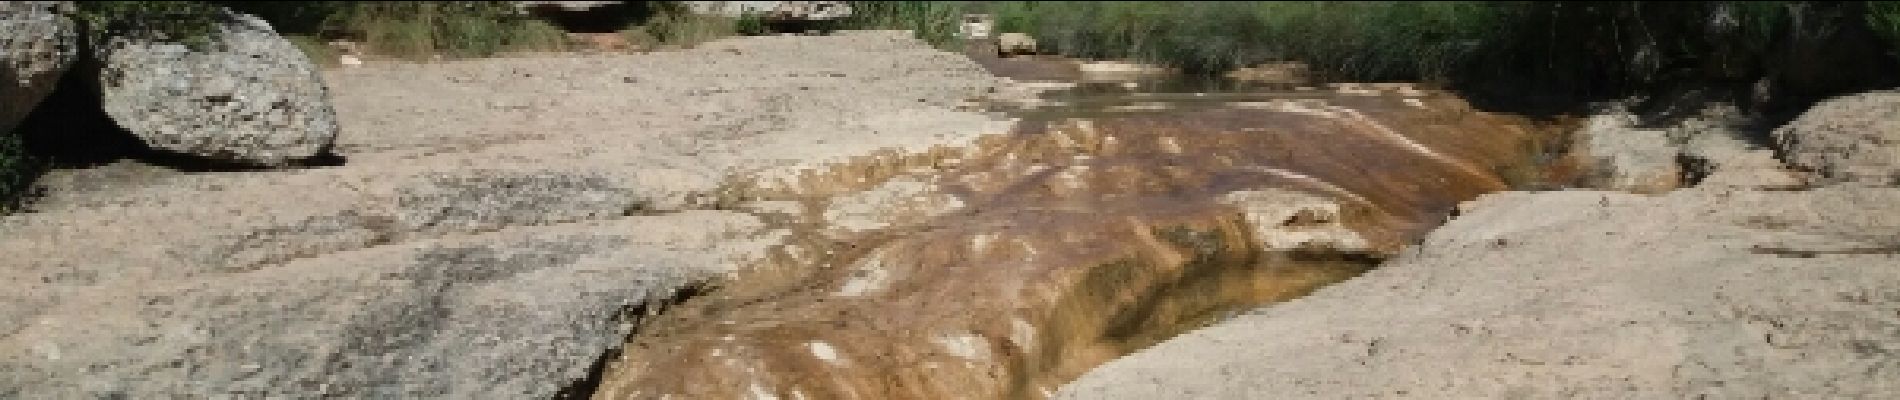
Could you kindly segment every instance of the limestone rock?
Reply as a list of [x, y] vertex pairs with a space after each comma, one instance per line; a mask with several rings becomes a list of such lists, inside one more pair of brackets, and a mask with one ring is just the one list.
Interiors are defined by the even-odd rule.
[[1827, 100], [1817, 104], [1793, 122], [1776, 130], [1773, 135], [1791, 165], [1817, 174], [1816, 183], [1882, 186], [1900, 185], [1900, 118], [1900, 91], [1877, 91]]
[[1900, 391], [1900, 372], [1892, 369], [1900, 342], [1891, 332], [1900, 319], [1900, 269], [1893, 268], [1900, 224], [1900, 191], [1892, 188], [1827, 187], [1809, 191], [1674, 191], [1657, 197], [1595, 191], [1510, 192], [1484, 196], [1472, 212], [1431, 233], [1419, 247], [1360, 277], [1159, 344], [1095, 369], [1061, 389], [1057, 399], [1466, 398], [1887, 398]]
[[1580, 149], [1585, 152], [1590, 171], [1590, 183], [1598, 188], [1644, 193], [1659, 193], [1675, 189], [1681, 185], [1681, 169], [1676, 160], [1679, 150], [1665, 130], [1639, 129], [1635, 127], [1637, 118], [1627, 113], [1611, 112], [1591, 117], [1576, 138]]
[[721, 271], [716, 268], [762, 248], [768, 237], [752, 235], [762, 225], [743, 214], [708, 211], [501, 231], [487, 234], [373, 247], [296, 260], [253, 272], [198, 278], [71, 287], [59, 303], [4, 303], [39, 308], [30, 312], [2, 310], [35, 322], [11, 328], [0, 342], [0, 398], [191, 397], [547, 398], [586, 376], [588, 366], [606, 350], [620, 345], [640, 307], [657, 307], [678, 291]]
[[853, 233], [913, 224], [964, 208], [964, 203], [955, 197], [938, 189], [936, 185], [911, 176], [903, 176], [886, 182], [868, 190], [832, 199], [822, 215], [834, 233]]
[[1693, 178], [1695, 187], [1752, 188], [1787, 189], [1803, 186], [1806, 182], [1801, 175], [1785, 167], [1774, 155], [1773, 151], [1743, 140], [1732, 130], [1710, 130], [1691, 135], [1682, 150], [1681, 159], [1685, 174]]
[[0, 133], [11, 131], [53, 88], [76, 55], [77, 47], [76, 25], [68, 16], [72, 11], [71, 2], [35, 1], [0, 2]]
[[1370, 248], [1365, 239], [1345, 225], [1340, 204], [1319, 196], [1286, 190], [1235, 191], [1222, 197], [1223, 201], [1241, 208], [1254, 231], [1254, 238], [1261, 242], [1261, 249], [1270, 251], [1301, 250], [1366, 251]]
[[1038, 42], [1032, 37], [1023, 33], [1019, 33], [1010, 32], [998, 34], [998, 48], [999, 52], [1005, 55], [1014, 54], [1035, 54], [1038, 50]]
[[94, 49], [102, 63], [100, 81], [103, 108], [114, 121], [154, 148], [225, 161], [270, 165], [280, 165], [321, 154], [334, 142], [339, 127], [317, 67], [289, 41], [277, 35], [266, 22], [248, 15], [226, 11], [211, 43], [202, 49], [159, 39], [160, 33], [147, 30], [135, 30], [108, 37]]

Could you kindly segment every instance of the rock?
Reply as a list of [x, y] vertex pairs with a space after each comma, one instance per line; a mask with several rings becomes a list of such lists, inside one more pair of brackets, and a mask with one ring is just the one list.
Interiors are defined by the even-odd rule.
[[998, 50], [1001, 55], [1026, 54], [1035, 54], [1038, 50], [1038, 45], [1035, 39], [1027, 34], [1021, 33], [1010, 32], [998, 34]]
[[37, 1], [0, 1], [0, 134], [10, 132], [54, 87], [75, 57], [77, 50], [77, 33], [75, 23], [67, 16], [74, 11], [71, 2]]
[[1298, 62], [1272, 62], [1262, 63], [1251, 67], [1239, 68], [1224, 75], [1235, 80], [1282, 84], [1305, 84], [1310, 82], [1311, 70], [1306, 64]]
[[1270, 190], [1236, 191], [1223, 196], [1222, 201], [1242, 209], [1262, 250], [1271, 251], [1304, 250], [1326, 250], [1344, 252], [1371, 252], [1370, 246], [1365, 239], [1345, 225], [1346, 221], [1340, 204], [1320, 196], [1293, 191]]
[[867, 190], [830, 199], [829, 206], [822, 215], [834, 234], [858, 233], [897, 226], [913, 225], [963, 208], [964, 202], [945, 192], [933, 183], [911, 176], [902, 176]]
[[252, 16], [226, 11], [210, 44], [202, 49], [155, 39], [160, 33], [138, 29], [106, 38], [95, 50], [102, 63], [100, 81], [103, 107], [113, 120], [153, 148], [223, 161], [278, 166], [314, 156], [328, 149], [338, 133], [338, 124], [317, 67], [292, 43], [277, 35], [267, 23]]
[[1295, 300], [1259, 309], [1214, 326], [1177, 337], [1097, 368], [1062, 388], [1057, 399], [1468, 398], [1886, 398], [1900, 392], [1900, 372], [1890, 367], [1900, 360], [1900, 337], [1892, 334], [1900, 319], [1900, 268], [1894, 268], [1900, 242], [1900, 189], [1832, 187], [1809, 191], [1730, 191], [1680, 190], [1657, 196], [1595, 191], [1514, 192], [1483, 196], [1474, 210], [1431, 233], [1419, 247], [1366, 274]]
[[34, 323], [10, 327], [0, 342], [0, 394], [10, 398], [179, 397], [284, 397], [331, 396], [387, 398], [548, 398], [587, 376], [589, 366], [610, 348], [618, 347], [642, 312], [653, 312], [679, 293], [719, 272], [734, 259], [761, 250], [770, 237], [754, 235], [762, 225], [747, 215], [714, 211], [699, 211], [660, 216], [518, 229], [486, 234], [374, 247], [293, 260], [261, 270], [203, 278], [72, 287], [61, 303], [6, 302], [38, 306], [29, 313], [0, 309], [3, 317], [31, 319]]
[[1683, 147], [1682, 158], [1685, 172], [1696, 187], [1715, 187], [1765, 189], [1794, 189], [1805, 185], [1805, 179], [1799, 174], [1789, 169], [1776, 159], [1772, 150], [1758, 146], [1728, 134], [1714, 133], [1693, 136]]
[[1590, 172], [1587, 181], [1592, 187], [1641, 193], [1659, 193], [1675, 189], [1681, 185], [1681, 169], [1676, 159], [1679, 150], [1665, 130], [1636, 129], [1637, 118], [1629, 114], [1615, 111], [1591, 117], [1576, 135], [1577, 146], [1586, 156], [1584, 162]]
[[[734, 212], [683, 210], [684, 199], [721, 198], [725, 185], [777, 168], [816, 170], [847, 160], [907, 156], [943, 148], [965, 148], [983, 133], [1002, 132], [1008, 123], [978, 112], [959, 112], [923, 103], [967, 98], [996, 83], [965, 58], [897, 33], [782, 38], [748, 37], [714, 41], [713, 46], [743, 49], [743, 56], [712, 48], [640, 56], [543, 54], [440, 64], [384, 63], [324, 71], [347, 133], [337, 137], [350, 162], [337, 167], [242, 173], [182, 173], [154, 165], [116, 172], [93, 169], [55, 171], [48, 201], [35, 201], [30, 212], [0, 216], [0, 294], [0, 398], [297, 398], [330, 396], [381, 398], [546, 398], [586, 375], [596, 360], [624, 341], [624, 323], [698, 284], [733, 272], [780, 238], [757, 218]], [[761, 134], [712, 141], [735, 125], [757, 127]], [[705, 86], [737, 90], [726, 96], [687, 96]]]
[[1816, 183], [1885, 186], [1900, 185], [1900, 120], [1893, 117], [1900, 114], [1900, 90], [1863, 93], [1831, 99], [1818, 103], [1794, 121], [1774, 131], [1773, 136], [1790, 165], [1816, 174]]

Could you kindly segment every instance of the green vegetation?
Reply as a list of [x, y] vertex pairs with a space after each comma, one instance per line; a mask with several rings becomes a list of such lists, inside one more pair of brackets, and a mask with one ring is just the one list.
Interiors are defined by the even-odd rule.
[[209, 45], [211, 37], [217, 32], [217, 22], [220, 17], [215, 8], [199, 2], [140, 1], [91, 1], [76, 3], [77, 18], [87, 27], [92, 41], [97, 42], [108, 33], [135, 31], [147, 31], [159, 34], [158, 39], [177, 41], [199, 49]]
[[16, 134], [0, 134], [0, 215], [4, 215], [17, 207], [18, 202], [25, 193], [40, 166], [25, 150], [21, 138]]
[[[853, 29], [901, 29], [913, 31], [919, 38], [936, 45], [943, 46], [955, 41], [959, 32], [962, 14], [972, 11], [972, 2], [964, 1], [860, 1], [852, 3], [854, 15], [845, 21], [846, 27]], [[1008, 15], [1027, 15], [1024, 13], [1013, 13]]]
[[692, 13], [677, 3], [664, 3], [657, 6], [643, 24], [630, 27], [620, 32], [630, 44], [645, 47], [674, 46], [689, 47], [720, 38], [738, 35], [763, 33], [765, 29], [762, 21], [754, 17], [736, 18], [714, 15], [701, 15]]
[[[1043, 48], [1074, 57], [1132, 59], [1175, 66], [1188, 71], [1210, 73], [1267, 61], [1304, 61], [1325, 78], [1345, 80], [1484, 81], [1537, 84], [1536, 90], [1584, 93], [1610, 91], [1674, 79], [1740, 79], [1758, 74], [1774, 44], [1787, 36], [1792, 2], [1589, 2], [1459, 1], [1425, 2], [1369, 1], [1345, 2], [1032, 2], [1014, 1], [908, 2], [858, 2], [853, 27], [911, 30], [936, 44], [954, 43], [955, 18], [963, 13], [987, 13], [996, 17], [996, 32], [1025, 32], [1037, 38]], [[1868, 23], [1888, 38], [1900, 43], [1900, 2], [1886, 1], [1869, 3]], [[1839, 6], [1812, 4], [1810, 10]]]
[[565, 46], [565, 37], [559, 29], [547, 23], [520, 15], [510, 2], [338, 2], [220, 2], [238, 11], [256, 14], [272, 23], [281, 32], [303, 43], [299, 46], [316, 59], [331, 60], [328, 48], [319, 51], [315, 38], [326, 33], [359, 39], [369, 53], [412, 59], [423, 59], [438, 55], [450, 57], [484, 57], [507, 51], [542, 50], [557, 50]]
[[79, 15], [94, 36], [131, 30], [145, 30], [158, 33], [162, 39], [176, 40], [198, 48], [208, 44], [221, 18], [217, 6], [255, 15], [266, 20], [314, 58], [328, 61], [329, 51], [318, 38], [320, 34], [338, 32], [360, 37], [377, 54], [409, 58], [424, 58], [434, 55], [457, 57], [489, 56], [503, 51], [557, 49], [566, 43], [562, 32], [549, 24], [517, 14], [509, 2], [492, 1], [428, 2], [367, 2], [321, 1], [301, 2], [99, 1], [78, 3]]
[[1874, 30], [1896, 48], [1900, 48], [1900, 1], [1869, 1], [1869, 8], [1868, 23]]

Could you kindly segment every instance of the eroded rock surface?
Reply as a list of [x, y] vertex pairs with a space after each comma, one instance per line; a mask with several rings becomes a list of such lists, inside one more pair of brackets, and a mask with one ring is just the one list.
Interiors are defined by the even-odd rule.
[[1063, 389], [1059, 398], [1094, 399], [1211, 398], [1215, 399], [1417, 397], [1430, 398], [1762, 398], [1789, 397], [1882, 398], [1900, 391], [1894, 309], [1900, 302], [1900, 190], [1754, 191], [1710, 188], [1680, 190], [1656, 197], [1597, 191], [1515, 192], [1484, 196], [1472, 211], [1433, 232], [1422, 246], [1361, 277], [1182, 336], [1095, 369]]
[[756, 214], [706, 210], [745, 201], [735, 182], [767, 181], [802, 188], [801, 179], [829, 179], [817, 167], [883, 153], [901, 159], [960, 145], [1009, 122], [949, 106], [995, 83], [970, 62], [896, 33], [873, 32], [825, 37], [757, 37], [714, 42], [692, 51], [604, 57], [530, 56], [423, 65], [378, 63], [325, 73], [344, 134], [335, 139], [342, 166], [268, 171], [193, 173], [139, 164], [51, 172], [47, 198], [0, 220], [0, 278], [10, 289], [0, 293], [0, 398], [289, 396], [547, 398], [587, 377], [589, 366], [623, 341], [635, 318], [766, 256], [787, 234]]
[[50, 92], [77, 55], [77, 28], [70, 16], [73, 10], [71, 2], [39, 1], [8, 1], [0, 4], [0, 134], [8, 134]]
[[1900, 118], [1893, 117], [1900, 114], [1900, 91], [1877, 91], [1840, 97], [1820, 102], [1794, 121], [1774, 132], [1776, 140], [1785, 153], [1788, 162], [1796, 167], [1816, 173], [1818, 183], [1872, 186], [1900, 186]]
[[217, 33], [208, 36], [208, 44], [197, 49], [176, 38], [165, 39], [155, 30], [133, 29], [114, 33], [92, 48], [102, 64], [98, 78], [104, 111], [117, 123], [151, 147], [223, 161], [268, 165], [279, 165], [316, 156], [331, 146], [338, 132], [336, 116], [317, 66], [289, 41], [277, 35], [265, 21], [249, 15], [226, 11], [217, 18]]
[[[1524, 157], [1530, 132], [1519, 120], [1472, 112], [1455, 98], [1419, 92], [1412, 96], [1350, 96], [1263, 101], [1202, 110], [1060, 120], [1028, 124], [1009, 134], [982, 138], [971, 151], [930, 164], [848, 168], [861, 178], [828, 181], [866, 191], [832, 196], [830, 207], [812, 207], [806, 219], [851, 225], [839, 239], [801, 240], [730, 286], [665, 313], [631, 343], [604, 377], [600, 398], [1038, 398], [1093, 366], [1219, 318], [1227, 311], [1287, 298], [1350, 276], [1434, 226], [1457, 201], [1508, 186], [1495, 171]], [[882, 199], [924, 200], [949, 195], [961, 207], [915, 207], [903, 216], [847, 212], [863, 204], [899, 205]]]

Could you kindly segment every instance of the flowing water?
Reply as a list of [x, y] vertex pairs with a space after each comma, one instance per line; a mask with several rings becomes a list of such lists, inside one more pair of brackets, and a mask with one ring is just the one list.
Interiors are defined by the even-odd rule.
[[[596, 398], [777, 398], [781, 399], [1040, 398], [1087, 369], [1237, 312], [1292, 298], [1361, 273], [1441, 223], [1460, 201], [1537, 180], [1529, 161], [1552, 129], [1515, 117], [1479, 112], [1449, 94], [1400, 85], [1264, 86], [1162, 79], [1081, 84], [1031, 103], [991, 105], [1024, 119], [1013, 132], [991, 135], [972, 148], [908, 157], [872, 157], [810, 176], [801, 187], [774, 190], [735, 188], [749, 197], [789, 204], [774, 221], [799, 233], [771, 259], [722, 286], [649, 320], [605, 372]], [[993, 71], [1081, 81], [1057, 67], [990, 62]]]

